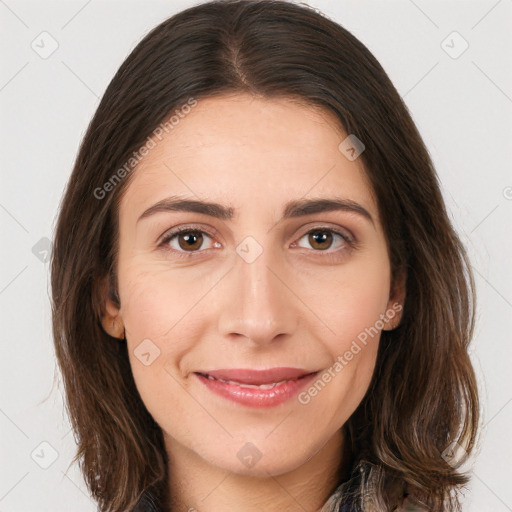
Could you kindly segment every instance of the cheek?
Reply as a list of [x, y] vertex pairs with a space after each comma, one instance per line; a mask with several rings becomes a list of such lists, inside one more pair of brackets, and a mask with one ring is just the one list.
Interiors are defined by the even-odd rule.
[[189, 325], [194, 316], [188, 314], [200, 301], [206, 290], [207, 280], [201, 279], [191, 279], [190, 273], [169, 270], [169, 266], [164, 263], [157, 262], [152, 265], [134, 260], [131, 264], [120, 270], [119, 275], [120, 284], [121, 314], [128, 331], [134, 340], [142, 336], [151, 338], [157, 342], [165, 337], [172, 337], [172, 334], [182, 328], [181, 320], [185, 318]]
[[336, 337], [341, 341], [340, 350], [347, 350], [347, 344], [354, 340], [358, 340], [362, 342], [366, 339], [365, 333], [371, 338], [376, 337], [376, 332], [381, 330], [383, 326], [382, 320], [382, 316], [385, 312], [388, 299], [388, 288], [383, 287], [379, 290], [375, 283], [366, 285], [363, 283], [359, 283], [353, 287], [344, 291], [339, 294], [339, 298], [336, 302], [329, 305], [329, 316], [332, 320], [331, 325], [332, 330], [336, 333]]
[[[364, 334], [370, 328], [373, 333], [382, 329], [381, 315], [385, 313], [389, 298], [390, 272], [386, 253], [382, 251], [375, 251], [332, 272], [314, 276], [308, 275], [299, 285], [304, 300], [329, 329], [325, 331], [330, 348], [329, 352], [333, 355], [338, 355], [348, 349], [352, 340], [357, 339], [359, 335], [364, 339]], [[310, 283], [316, 283], [313, 288]]]
[[[121, 314], [125, 326], [129, 357], [133, 375], [138, 389], [142, 396], [151, 395], [152, 400], [159, 400], [163, 381], [171, 379], [165, 373], [169, 358], [176, 358], [185, 348], [182, 344], [187, 342], [187, 338], [176, 336], [180, 318], [185, 314], [183, 301], [178, 290], [165, 279], [157, 268], [147, 268], [147, 266], [133, 264], [119, 270], [119, 293], [121, 301]], [[176, 342], [164, 344], [163, 339], [172, 339]]]
[[[189, 405], [192, 411], [196, 405], [187, 403], [187, 397], [174, 377], [188, 353], [194, 352], [210, 329], [215, 329], [226, 297], [238, 290], [235, 282], [229, 285], [223, 282], [222, 292], [211, 289], [223, 274], [221, 267], [205, 275], [201, 269], [170, 269], [165, 263], [148, 264], [135, 258], [130, 264], [119, 269], [121, 312], [126, 328], [130, 361], [136, 385], [147, 407], [155, 418], [165, 418], [164, 408], [172, 406], [185, 414]], [[318, 362], [323, 361], [326, 367], [337, 362], [337, 366], [331, 368], [331, 378], [321, 399], [314, 399], [315, 390], [310, 397], [314, 403], [315, 417], [331, 418], [330, 425], [342, 424], [357, 406], [367, 389], [374, 369], [380, 333], [377, 323], [386, 307], [389, 293], [389, 271], [386, 258], [382, 255], [371, 260], [363, 258], [351, 264], [339, 267], [335, 272], [309, 268], [304, 271], [287, 274], [285, 280], [292, 284], [297, 296], [288, 294], [289, 307], [299, 319], [297, 330], [292, 336], [310, 341], [309, 349]]]
[[[375, 367], [381, 331], [384, 326], [381, 316], [385, 313], [389, 297], [390, 272], [384, 255], [362, 265], [354, 265], [348, 272], [340, 272], [337, 278], [324, 282], [324, 292], [311, 298], [311, 302], [316, 302], [317, 310], [329, 328], [328, 333], [322, 340], [331, 357], [332, 364], [321, 376], [322, 382], [317, 383], [316, 390], [323, 390], [324, 385], [330, 389], [317, 404], [323, 411], [318, 414], [328, 414], [335, 410], [340, 422], [346, 421], [346, 415], [352, 412], [361, 401], [370, 383]], [[319, 391], [311, 389], [311, 395], [304, 396], [304, 404]]]
[[153, 405], [155, 410], [163, 403], [169, 402], [169, 398], [182, 395], [182, 390], [173, 377], [179, 370], [185, 357], [202, 338], [209, 316], [209, 301], [204, 299], [209, 290], [218, 279], [213, 274], [205, 275], [185, 269], [169, 269], [169, 264], [158, 262], [150, 263], [134, 257], [132, 261], [119, 268], [119, 292], [121, 300], [121, 313], [125, 326], [130, 362], [135, 383], [148, 409]]
[[373, 287], [362, 287], [340, 294], [338, 304], [329, 303], [324, 312], [329, 320], [329, 329], [335, 333], [322, 337], [322, 343], [329, 353], [331, 363], [317, 377], [315, 381], [299, 395], [299, 402], [309, 411], [312, 418], [323, 418], [327, 428], [338, 428], [346, 422], [361, 402], [369, 387], [375, 368], [382, 326], [380, 319], [386, 304], [386, 293], [376, 294]]

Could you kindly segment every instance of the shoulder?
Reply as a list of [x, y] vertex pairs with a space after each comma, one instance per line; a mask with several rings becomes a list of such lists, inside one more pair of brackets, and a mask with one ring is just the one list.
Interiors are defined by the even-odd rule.
[[141, 497], [139, 501], [136, 505], [130, 512], [162, 512], [155, 497], [147, 490]]

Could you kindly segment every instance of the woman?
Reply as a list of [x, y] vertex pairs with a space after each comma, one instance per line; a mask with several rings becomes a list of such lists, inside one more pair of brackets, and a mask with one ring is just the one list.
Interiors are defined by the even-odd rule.
[[478, 395], [467, 348], [473, 332], [474, 310], [473, 281], [466, 253], [449, 221], [431, 160], [404, 103], [376, 59], [345, 29], [312, 9], [286, 2], [241, 0], [205, 3], [178, 13], [152, 30], [126, 59], [108, 87], [83, 140], [58, 217], [52, 263], [53, 325], [57, 355], [84, 476], [101, 511], [251, 510], [364, 511], [413, 510], [451, 511], [459, 509], [456, 491], [468, 478], [456, 470], [474, 447], [478, 421]]

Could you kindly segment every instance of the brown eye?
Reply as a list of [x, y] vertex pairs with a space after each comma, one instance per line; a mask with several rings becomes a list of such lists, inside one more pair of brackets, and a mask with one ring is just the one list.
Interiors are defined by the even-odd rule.
[[200, 248], [203, 241], [203, 237], [201, 233], [197, 231], [193, 232], [189, 232], [179, 233], [177, 237], [180, 248], [186, 251], [191, 250], [196, 250]]
[[347, 246], [351, 246], [352, 242], [349, 236], [327, 228], [319, 228], [310, 231], [301, 237], [299, 241], [293, 245], [298, 245], [301, 247], [306, 247], [300, 242], [305, 239], [311, 248], [317, 251], [325, 251], [328, 249], [342, 250]]
[[308, 241], [314, 249], [324, 250], [330, 248], [332, 244], [333, 238], [332, 233], [328, 231], [311, 231], [308, 237]]
[[[186, 228], [171, 231], [165, 236], [160, 244], [162, 246], [166, 246], [177, 253], [189, 253], [202, 252], [203, 249], [209, 249], [211, 246], [212, 237], [201, 230]], [[210, 241], [210, 245], [205, 247], [204, 246], [206, 241]]]

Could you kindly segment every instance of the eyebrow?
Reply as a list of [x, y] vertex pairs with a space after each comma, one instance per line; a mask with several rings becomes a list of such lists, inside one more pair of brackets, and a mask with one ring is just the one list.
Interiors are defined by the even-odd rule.
[[[374, 220], [368, 210], [358, 203], [348, 199], [335, 197], [333, 198], [307, 199], [294, 200], [285, 204], [282, 220], [320, 213], [335, 211], [344, 211], [357, 214], [369, 221], [374, 225]], [[169, 211], [184, 212], [192, 212], [207, 215], [222, 220], [231, 220], [234, 216], [234, 209], [215, 202], [202, 201], [182, 198], [178, 196], [173, 196], [162, 200], [145, 210], [138, 219], [137, 222], [156, 213]]]

